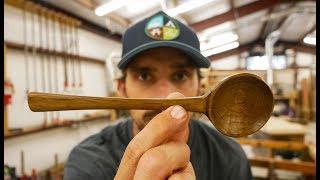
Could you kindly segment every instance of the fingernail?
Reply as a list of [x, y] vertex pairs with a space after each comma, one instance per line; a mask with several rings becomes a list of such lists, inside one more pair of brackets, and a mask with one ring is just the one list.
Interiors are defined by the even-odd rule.
[[170, 114], [171, 114], [172, 117], [176, 119], [180, 119], [184, 117], [186, 115], [186, 111], [180, 106], [176, 105], [172, 110]]

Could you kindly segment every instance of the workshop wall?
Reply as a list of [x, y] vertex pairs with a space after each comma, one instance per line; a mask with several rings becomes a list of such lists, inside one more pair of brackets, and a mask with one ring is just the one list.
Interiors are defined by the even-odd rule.
[[[239, 61], [239, 55], [233, 55], [235, 56], [231, 56], [216, 60], [212, 61], [211, 66], [212, 69], [217, 70], [232, 70], [236, 69], [245, 65], [245, 59], [243, 59], [244, 63], [242, 61]], [[315, 55], [301, 52], [296, 52], [296, 62], [297, 66], [305, 67], [309, 67], [316, 64], [316, 57]], [[287, 69], [283, 70], [276, 70], [276, 72], [274, 76], [276, 82], [288, 84], [293, 84], [294, 78], [294, 70], [292, 69]], [[298, 82], [299, 82], [304, 78], [310, 76], [310, 70], [311, 69], [308, 68], [304, 69], [298, 69], [297, 78]], [[300, 85], [297, 86], [300, 87]]]
[[[79, 51], [80, 55], [86, 56], [90, 57], [104, 60], [111, 52], [121, 50], [121, 43], [107, 38], [97, 34], [79, 28]], [[7, 40], [22, 44], [24, 43], [23, 35], [23, 10], [4, 4], [4, 40]], [[29, 33], [27, 39], [27, 44], [32, 45], [30, 34], [31, 24], [31, 20], [30, 13], [26, 13], [27, 18], [26, 23]], [[35, 33], [35, 41], [37, 47], [39, 44], [39, 28], [37, 22], [34, 27]], [[61, 43], [57, 43], [57, 51], [61, 50]], [[52, 36], [52, 34], [49, 30], [49, 36]], [[60, 42], [59, 38], [56, 39]], [[34, 19], [37, 21], [37, 18]]]
[[16, 167], [17, 174], [21, 174], [21, 166], [20, 153], [22, 149], [24, 152], [25, 172], [30, 175], [33, 168], [34, 168], [38, 171], [44, 170], [54, 166], [54, 155], [57, 154], [59, 163], [65, 162], [69, 154], [73, 147], [86, 138], [100, 131], [105, 127], [109, 125], [109, 122], [105, 121], [96, 121], [83, 124], [79, 127], [71, 128], [62, 128], [51, 130], [45, 131], [40, 133], [32, 134], [26, 136], [22, 136], [7, 140], [4, 141], [4, 163], [12, 166]]
[[[83, 124], [79, 127], [71, 129], [69, 128], [60, 128], [8, 139], [4, 141], [4, 163], [17, 168], [17, 173], [20, 174], [20, 151], [23, 150], [25, 155], [25, 167], [26, 173], [31, 174], [32, 167], [38, 170], [43, 170], [53, 165], [54, 159], [54, 154], [58, 154], [59, 162], [64, 162], [72, 148], [81, 141], [92, 134], [96, 133], [108, 125], [107, 121], [96, 121]], [[83, 81], [83, 85], [81, 95], [94, 96], [107, 96], [106, 71], [106, 67], [104, 63], [110, 53], [114, 51], [118, 51], [121, 47], [120, 43], [106, 38], [88, 31], [81, 29], [79, 31], [79, 55], [99, 59], [101, 59], [102, 63], [96, 62], [82, 61], [81, 66]], [[30, 111], [27, 105], [26, 88], [26, 78], [24, 52], [20, 50], [15, 50], [8, 48], [7, 52], [6, 71], [15, 87], [15, 93], [13, 96], [13, 102], [8, 108], [8, 114], [9, 128], [27, 128], [42, 125], [43, 121], [43, 113]], [[22, 10], [4, 4], [4, 40], [10, 42], [24, 44], [23, 35], [23, 14]], [[37, 55], [35, 56], [36, 68], [30, 66], [34, 59], [30, 53], [29, 60], [33, 58], [30, 62], [29, 85], [31, 91], [41, 91], [41, 79], [43, 75], [47, 80], [47, 66], [42, 70], [40, 64], [41, 58]], [[99, 111], [87, 110], [85, 111], [60, 112], [60, 118], [77, 120], [87, 115], [93, 114]], [[58, 83], [59, 93], [63, 93], [64, 77], [63, 66], [63, 62], [61, 58], [57, 56], [58, 76]], [[37, 22], [35, 28], [35, 37], [36, 47], [39, 40]], [[26, 22], [30, 32], [31, 21], [30, 23], [30, 15]], [[32, 45], [29, 33], [27, 44]], [[58, 41], [57, 46], [58, 51], [62, 49]], [[34, 78], [37, 77], [37, 87], [35, 87]], [[33, 76], [35, 68], [37, 71], [37, 75]], [[49, 85], [46, 84], [47, 90]], [[69, 78], [71, 74], [69, 70]], [[49, 34], [50, 38], [53, 35]]]
[[[10, 128], [14, 128], [34, 126], [39, 125], [43, 122], [43, 112], [32, 112], [29, 108], [27, 102], [27, 98], [25, 90], [26, 85], [25, 76], [25, 72], [23, 55], [22, 51], [12, 50], [9, 49], [7, 56], [8, 61], [7, 64], [7, 71], [15, 87], [15, 93], [13, 97], [13, 103], [8, 107], [9, 125]], [[83, 84], [82, 95], [95, 96], [106, 96], [105, 69], [103, 65], [95, 63], [82, 62]], [[61, 117], [65, 119], [78, 119], [89, 113], [94, 113], [96, 110], [82, 110], [80, 111], [66, 111], [60, 112]], [[59, 87], [60, 93], [66, 93], [62, 91], [64, 82], [63, 78], [63, 63], [61, 59], [58, 59], [58, 72]], [[37, 70], [39, 74], [45, 73], [45, 78], [47, 81], [47, 68], [39, 72], [41, 68], [39, 61]], [[34, 81], [30, 81], [30, 91], [35, 91], [34, 85]], [[38, 86], [41, 81], [40, 76], [37, 76]], [[30, 73], [32, 80], [33, 78], [33, 73]], [[36, 90], [41, 91], [40, 86]], [[38, 56], [37, 60], [40, 61]], [[69, 78], [71, 75], [69, 73]], [[47, 113], [50, 115], [51, 113]], [[48, 89], [48, 83], [47, 86]]]
[[[309, 67], [311, 67], [316, 61], [315, 62], [316, 57], [315, 55], [301, 52], [296, 52], [296, 62], [297, 66], [304, 67], [308, 67], [306, 68], [301, 68], [297, 69], [297, 88], [300, 88], [300, 84], [301, 80], [305, 78], [309, 78], [311, 75], [311, 71]], [[274, 81], [278, 83], [283, 86], [288, 86], [283, 88], [285, 89], [292, 89], [293, 87], [294, 82], [295, 70], [293, 69], [286, 69], [284, 70], [276, 70], [274, 76]]]
[[237, 69], [239, 66], [239, 56], [237, 55], [233, 56], [231, 56], [221, 59], [213, 61], [212, 60], [211, 67], [212, 69], [219, 70], [228, 70]]
[[[57, 154], [60, 162], [64, 162], [68, 156], [71, 149], [82, 140], [99, 131], [110, 123], [106, 121], [95, 121], [80, 125], [79, 127], [61, 128], [23, 136], [5, 140], [4, 145], [4, 163], [16, 167], [17, 173], [21, 175], [20, 153], [23, 149], [25, 157], [25, 170], [29, 175], [34, 167], [38, 170], [44, 170], [54, 165], [54, 155]], [[25, 92], [26, 86], [24, 52], [19, 50], [7, 49], [7, 58], [6, 71], [15, 86], [15, 92], [12, 105], [8, 106], [9, 126], [11, 128], [32, 127], [41, 125], [43, 122], [43, 113], [37, 112], [31, 112], [27, 105], [27, 98]], [[109, 59], [110, 54], [121, 51], [121, 43], [106, 38], [80, 28], [79, 33], [79, 53], [83, 56], [99, 59], [102, 61]], [[83, 61], [81, 65], [83, 81], [83, 86], [81, 95], [94, 96], [106, 96], [108, 87], [110, 81], [108, 78], [109, 72], [106, 72], [106, 66], [102, 63]], [[20, 44], [24, 44], [23, 33], [23, 12], [19, 9], [4, 4], [4, 40]], [[245, 65], [244, 61], [239, 60], [239, 54], [221, 59], [212, 62], [211, 67], [215, 70], [234, 70]], [[277, 70], [274, 76], [276, 82], [282, 85], [285, 95], [291, 90], [294, 82], [294, 69], [287, 69], [285, 70]], [[42, 70], [40, 64], [41, 58], [36, 54], [37, 73], [38, 83], [36, 88], [33, 80], [29, 84], [31, 92], [37, 90], [41, 91], [41, 76], [43, 75], [47, 80], [47, 66]], [[315, 55], [300, 52], [296, 52], [296, 62], [298, 66], [309, 66], [315, 63]], [[87, 115], [93, 114], [99, 111], [89, 110], [84, 111], [70, 111], [60, 112], [61, 118], [77, 120]], [[58, 74], [59, 85], [58, 88], [60, 93], [63, 93], [63, 59], [57, 56]], [[301, 80], [310, 76], [310, 69], [297, 69], [297, 85], [299, 89]], [[34, 29], [36, 47], [39, 45], [39, 30], [36, 22]], [[31, 28], [30, 14], [27, 13], [27, 25], [29, 32]], [[32, 45], [30, 31], [27, 40], [27, 45]], [[30, 80], [35, 78], [33, 72], [34, 71], [30, 71]], [[61, 50], [61, 43], [57, 43], [57, 51]], [[69, 70], [69, 79], [72, 75]], [[49, 33], [50, 39], [53, 35]], [[30, 54], [29, 59], [33, 56]], [[46, 87], [48, 90], [48, 83]]]

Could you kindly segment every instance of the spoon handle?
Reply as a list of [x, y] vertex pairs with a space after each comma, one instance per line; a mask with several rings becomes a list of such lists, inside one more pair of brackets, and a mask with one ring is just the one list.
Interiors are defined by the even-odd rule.
[[203, 96], [196, 97], [192, 97], [176, 99], [134, 99], [130, 98], [108, 97], [95, 97], [83, 96], [67, 95], [46, 93], [30, 92], [28, 95], [28, 103], [31, 110], [35, 112], [52, 111], [75, 110], [101, 109], [133, 109], [156, 110], [162, 110], [167, 108], [173, 105], [179, 105], [183, 107], [188, 111], [199, 112], [205, 112], [206, 108], [206, 100]]

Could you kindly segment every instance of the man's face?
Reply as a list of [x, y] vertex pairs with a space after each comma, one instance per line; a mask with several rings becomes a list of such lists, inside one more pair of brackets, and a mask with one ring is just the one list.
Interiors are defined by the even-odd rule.
[[[192, 66], [188, 57], [180, 51], [173, 48], [167, 48], [157, 48], [146, 51], [138, 55], [128, 66], [125, 72], [126, 74], [124, 82], [120, 82], [119, 87], [119, 91], [122, 96], [130, 98], [164, 98], [172, 92], [178, 92], [186, 96], [195, 96], [199, 95], [199, 79], [196, 68]], [[161, 111], [139, 110], [130, 110], [130, 113], [139, 131], [143, 129], [148, 122]]]

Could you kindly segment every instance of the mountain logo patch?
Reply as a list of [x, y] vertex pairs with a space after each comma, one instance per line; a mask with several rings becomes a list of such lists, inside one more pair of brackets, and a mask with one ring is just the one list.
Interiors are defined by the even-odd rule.
[[178, 25], [175, 21], [175, 20], [167, 16], [162, 14], [157, 14], [159, 15], [156, 15], [149, 20], [146, 25], [145, 30], [146, 35], [151, 38], [157, 40], [172, 40], [178, 37], [180, 33], [180, 29]]

